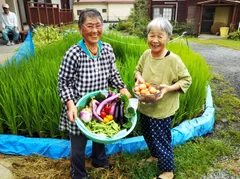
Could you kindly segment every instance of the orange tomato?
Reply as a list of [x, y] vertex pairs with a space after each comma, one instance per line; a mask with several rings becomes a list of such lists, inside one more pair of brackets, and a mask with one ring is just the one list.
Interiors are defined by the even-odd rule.
[[133, 88], [135, 89], [134, 90], [135, 92], [139, 92], [139, 87], [137, 86]]
[[147, 88], [151, 87], [150, 86], [150, 83], [145, 83]]
[[150, 95], [150, 91], [148, 91], [144, 94], [146, 95]]
[[146, 89], [146, 84], [140, 84], [139, 87], [140, 90]]
[[146, 91], [147, 90], [143, 89], [140, 91], [140, 94], [145, 95]]
[[156, 94], [157, 92], [156, 88], [155, 87], [151, 87], [149, 91], [150, 91], [151, 94]]

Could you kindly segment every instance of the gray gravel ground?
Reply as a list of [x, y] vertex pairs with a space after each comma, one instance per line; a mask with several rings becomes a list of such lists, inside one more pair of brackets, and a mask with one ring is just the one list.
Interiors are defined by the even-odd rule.
[[189, 45], [191, 49], [198, 53], [205, 58], [208, 64], [212, 66], [215, 73], [222, 75], [225, 79], [226, 80], [230, 81], [230, 82], [232, 86], [236, 91], [239, 97], [240, 97], [240, 50], [235, 50], [228, 48], [222, 47], [215, 45], [202, 44], [196, 43], [192, 43], [192, 41]]
[[[210, 65], [212, 66], [213, 70], [216, 74], [220, 74], [222, 76], [231, 83], [231, 85], [236, 91], [240, 99], [240, 50], [235, 50], [228, 48], [222, 47], [215, 45], [211, 45], [195, 43], [191, 42], [190, 44], [189, 42], [189, 47], [194, 51], [198, 53], [205, 58], [206, 62]], [[219, 169], [213, 168], [211, 172], [203, 176], [202, 179], [240, 179], [240, 176], [235, 175], [227, 170], [223, 169]], [[236, 159], [240, 157], [239, 148], [234, 152], [235, 156], [232, 157]], [[228, 157], [227, 159], [223, 159], [228, 162]]]

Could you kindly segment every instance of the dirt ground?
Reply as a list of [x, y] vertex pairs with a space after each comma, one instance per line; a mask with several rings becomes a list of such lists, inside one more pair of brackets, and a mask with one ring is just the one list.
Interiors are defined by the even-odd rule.
[[[1, 179], [71, 179], [70, 174], [71, 168], [69, 159], [65, 159], [53, 160], [54, 159], [38, 156], [19, 156], [0, 154], [0, 176]], [[86, 162], [86, 170], [89, 171], [93, 168], [91, 164], [91, 159], [87, 157]], [[109, 163], [113, 165], [114, 165], [115, 161], [114, 156], [109, 156]], [[1, 173], [5, 170], [1, 170], [1, 166], [8, 170], [7, 172], [3, 173]], [[118, 173], [117, 169], [113, 169], [112, 173]], [[98, 170], [104, 170], [106, 169], [100, 168]]]

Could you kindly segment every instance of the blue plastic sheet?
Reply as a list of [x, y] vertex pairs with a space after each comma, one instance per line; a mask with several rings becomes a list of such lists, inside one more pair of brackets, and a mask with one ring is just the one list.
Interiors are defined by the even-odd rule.
[[[0, 153], [8, 154], [21, 155], [27, 156], [36, 154], [44, 156], [55, 159], [69, 157], [70, 153], [70, 144], [69, 140], [65, 140], [48, 138], [32, 138], [14, 135], [6, 135], [2, 134], [4, 135], [0, 135]], [[201, 117], [195, 118], [191, 120], [187, 120], [183, 122], [178, 126], [171, 130], [172, 136], [172, 146], [180, 145], [193, 138], [202, 136], [212, 131], [214, 123], [214, 114], [215, 110], [213, 107], [211, 92], [210, 86], [208, 89], [206, 103], [206, 109]], [[137, 137], [122, 139], [114, 143], [105, 145], [107, 155], [111, 155], [120, 152], [130, 153], [134, 153], [140, 150], [147, 149], [147, 145], [144, 140], [142, 136]], [[86, 155], [91, 156], [92, 150], [91, 151], [92, 141], [89, 140], [86, 147], [85, 151]]]
[[25, 40], [18, 50], [17, 51], [9, 60], [2, 64], [2, 66], [4, 66], [9, 63], [10, 64], [14, 63], [12, 62], [19, 63], [22, 59], [26, 58], [27, 60], [30, 56], [34, 56], [34, 44], [32, 40], [32, 33], [29, 29], [28, 34]]
[[[33, 138], [14, 135], [8, 135], [2, 134], [0, 137], [0, 153], [16, 155], [21, 155], [28, 156], [36, 154], [44, 156], [55, 159], [69, 157], [70, 153], [70, 144], [69, 140], [65, 140], [49, 138]], [[213, 106], [213, 101], [211, 93], [211, 89], [208, 85], [206, 103], [206, 108], [202, 116], [195, 118], [191, 120], [186, 120], [179, 125], [175, 127], [171, 130], [172, 138], [172, 146], [180, 145], [193, 138], [202, 136], [212, 131], [214, 123], [214, 118], [215, 110]], [[106, 151], [107, 155], [111, 155], [120, 152], [130, 153], [134, 153], [140, 150], [147, 149], [147, 146], [142, 135], [137, 137], [122, 139], [118, 141], [111, 144], [106, 144]], [[32, 34], [30, 30], [26, 39], [23, 44], [16, 53], [9, 61], [11, 63], [15, 58], [17, 63], [21, 61], [23, 58], [27, 58], [34, 55], [34, 46], [32, 40]], [[87, 156], [91, 156], [92, 151], [91, 149], [92, 145], [92, 141], [88, 140], [85, 152]]]

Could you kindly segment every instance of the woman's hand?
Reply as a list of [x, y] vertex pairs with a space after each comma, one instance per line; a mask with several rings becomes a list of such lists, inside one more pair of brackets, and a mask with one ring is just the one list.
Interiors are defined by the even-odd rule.
[[123, 88], [119, 90], [121, 94], [124, 94], [128, 96], [128, 98], [132, 98], [132, 96], [130, 92], [129, 92], [127, 88]]
[[161, 91], [160, 95], [157, 99], [157, 100], [162, 99], [164, 95], [168, 92], [169, 92], [169, 86], [164, 84], [162, 84], [159, 86]]
[[139, 85], [140, 84], [145, 83], [145, 81], [141, 75], [138, 75], [136, 79], [135, 85]]
[[165, 94], [171, 91], [176, 91], [181, 89], [179, 84], [176, 83], [174, 84], [170, 86], [169, 86], [165, 84], [163, 84], [159, 85], [161, 91], [160, 96], [156, 99], [158, 100], [162, 99]]
[[77, 118], [77, 108], [74, 103], [73, 100], [71, 100], [66, 103], [68, 109], [67, 112], [67, 116], [70, 121], [75, 122], [75, 121]]

